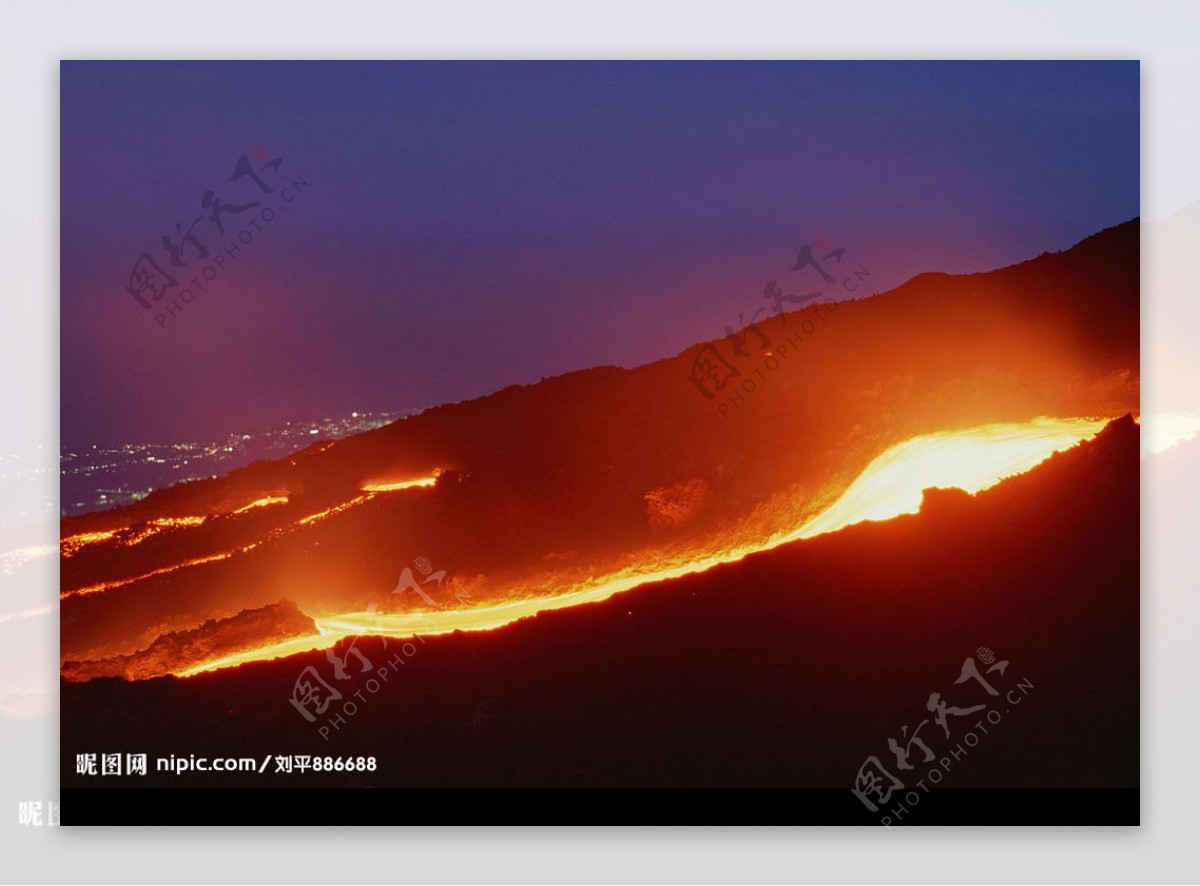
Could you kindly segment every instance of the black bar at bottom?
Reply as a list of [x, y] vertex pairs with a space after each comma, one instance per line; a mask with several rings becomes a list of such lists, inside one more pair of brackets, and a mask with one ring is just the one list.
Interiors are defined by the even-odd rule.
[[426, 825], [453, 826], [524, 825], [650, 826], [654, 825], [715, 826], [861, 825], [879, 827], [885, 814], [890, 826], [973, 825], [1039, 826], [1052, 825], [1104, 825], [1137, 826], [1140, 822], [1140, 789], [930, 789], [897, 816], [896, 808], [872, 813], [847, 789], [612, 789], [246, 788], [242, 789], [172, 788], [64, 788], [61, 793], [62, 825], [266, 825]]

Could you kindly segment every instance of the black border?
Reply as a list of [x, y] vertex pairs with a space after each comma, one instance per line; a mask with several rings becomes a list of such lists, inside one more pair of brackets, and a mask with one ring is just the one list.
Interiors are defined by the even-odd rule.
[[[278, 788], [64, 788], [61, 797], [62, 825], [243, 826], [247, 825], [322, 826], [409, 825], [638, 826], [673, 825], [700, 826], [858, 825], [880, 827], [886, 810], [870, 813], [849, 789], [628, 789]], [[894, 803], [888, 826], [979, 825], [995, 826], [1098, 825], [1135, 826], [1140, 825], [1140, 788], [994, 789], [945, 788], [922, 792], [906, 812], [896, 815]]]

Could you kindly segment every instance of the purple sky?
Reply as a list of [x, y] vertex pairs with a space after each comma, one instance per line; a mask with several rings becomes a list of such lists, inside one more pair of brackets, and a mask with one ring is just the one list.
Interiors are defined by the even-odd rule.
[[[213, 438], [356, 410], [394, 410], [474, 397], [511, 384], [599, 364], [634, 365], [670, 355], [767, 306], [760, 293], [768, 278], [795, 292], [814, 288], [790, 270], [802, 245], [824, 237], [871, 271], [873, 291], [885, 290], [924, 270], [983, 271], [1057, 249], [1139, 213], [1139, 71], [1137, 62], [981, 63], [166, 63], [68, 62], [61, 69], [61, 426], [64, 445]], [[145, 252], [178, 283], [148, 311], [126, 291], [131, 269]], [[188, 244], [173, 268], [161, 237], [200, 218], [193, 231], [209, 258]], [[223, 236], [200, 203], [209, 190], [228, 208], [259, 201], [255, 209], [222, 213]], [[271, 194], [246, 177], [228, 181], [245, 154]], [[245, 230], [254, 238], [218, 268], [213, 261]], [[193, 298], [161, 325], [154, 319], [186, 288]]]

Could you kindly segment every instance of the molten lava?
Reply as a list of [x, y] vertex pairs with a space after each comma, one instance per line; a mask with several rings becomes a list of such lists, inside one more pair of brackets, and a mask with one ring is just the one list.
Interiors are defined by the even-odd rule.
[[157, 569], [137, 576], [105, 582], [96, 583], [92, 585], [61, 592], [59, 598], [64, 599], [103, 592], [142, 581], [161, 575], [219, 560], [227, 559], [234, 552], [224, 552], [193, 559]]
[[[494, 629], [537, 613], [600, 601], [642, 585], [701, 572], [793, 541], [835, 531], [858, 522], [887, 519], [919, 510], [923, 490], [930, 487], [957, 487], [973, 494], [1028, 470], [1053, 454], [1095, 436], [1107, 420], [1041, 418], [1022, 424], [993, 424], [962, 430], [918, 436], [885, 451], [873, 461], [829, 508], [801, 525], [782, 529], [765, 540], [732, 544], [718, 551], [700, 551], [636, 568], [622, 569], [563, 589], [560, 593], [535, 595], [438, 611], [416, 610], [399, 613], [355, 612], [314, 619], [320, 633], [200, 663], [179, 672], [179, 677], [332, 646], [346, 636], [410, 636]], [[375, 493], [369, 492], [339, 507], [348, 507]]]
[[86, 546], [108, 540], [116, 534], [117, 530], [109, 530], [93, 532], [81, 533], [62, 539], [60, 543], [61, 556], [70, 557]]
[[381, 493], [412, 488], [426, 488], [434, 486], [441, 471], [436, 469], [431, 475], [414, 478], [396, 480], [378, 481], [367, 483], [362, 486], [361, 491], [367, 493]]
[[167, 528], [185, 526], [194, 526], [202, 524], [206, 518], [202, 516], [185, 516], [181, 517], [169, 517], [159, 518], [152, 521], [152, 525], [163, 528]]
[[248, 504], [233, 511], [232, 514], [240, 514], [253, 509], [280, 503], [287, 503], [290, 498], [286, 495], [278, 496], [266, 496], [253, 501]]
[[371, 499], [373, 495], [368, 493], [356, 497], [350, 500], [331, 507], [307, 516], [297, 521], [297, 525], [308, 525], [325, 519], [329, 517], [345, 511]]
[[[364, 486], [361, 494], [349, 500], [301, 518], [292, 524], [272, 530], [267, 537], [274, 538], [331, 517], [371, 500], [378, 494], [403, 489], [434, 486], [441, 471], [436, 469], [431, 475], [403, 480]], [[132, 577], [102, 582], [61, 592], [61, 599], [104, 592], [136, 583], [178, 570], [226, 559], [239, 552], [245, 553], [257, 547], [260, 542], [253, 542], [239, 548], [199, 557]], [[161, 517], [151, 521], [134, 536], [119, 540], [123, 546], [132, 546], [164, 530], [202, 525], [207, 518], [198, 516]], [[63, 556], [71, 556], [87, 544], [113, 539], [118, 530], [75, 535], [63, 540], [61, 547]], [[288, 501], [287, 496], [265, 496], [231, 513], [237, 514], [255, 508]], [[15, 551], [13, 555], [21, 555], [23, 551]]]
[[919, 436], [891, 448], [875, 459], [832, 506], [783, 541], [831, 532], [863, 520], [881, 520], [919, 511], [924, 488], [958, 488], [973, 494], [990, 487], [1008, 477], [1026, 472], [1051, 455], [1099, 433], [1106, 421], [1040, 418], [1026, 424], [993, 424], [964, 430]]
[[371, 500], [378, 494], [412, 488], [424, 488], [434, 486], [441, 471], [436, 469], [431, 475], [394, 481], [384, 481], [364, 484], [360, 490], [361, 494], [350, 500], [302, 518], [297, 525], [306, 525], [323, 520]]

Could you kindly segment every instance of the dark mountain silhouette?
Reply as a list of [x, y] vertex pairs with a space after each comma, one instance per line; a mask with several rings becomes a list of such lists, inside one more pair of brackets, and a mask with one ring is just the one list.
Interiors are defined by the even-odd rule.
[[[889, 293], [766, 319], [744, 337], [742, 358], [724, 338], [712, 343], [741, 374], [707, 399], [689, 377], [703, 345], [633, 370], [599, 367], [436, 408], [369, 433], [311, 447], [284, 460], [256, 463], [225, 478], [173, 486], [129, 507], [63, 520], [63, 538], [110, 531], [115, 535], [81, 545], [62, 561], [62, 658], [77, 661], [135, 654], [166, 633], [185, 631], [287, 598], [312, 617], [361, 608], [394, 586], [402, 568], [421, 556], [470, 586], [476, 599], [651, 559], [660, 551], [710, 548], [714, 539], [793, 525], [823, 508], [881, 451], [916, 434], [1039, 416], [1114, 416], [1138, 408], [1138, 225], [1137, 220], [1106, 230], [1067, 250], [983, 275], [921, 275]], [[440, 469], [436, 485], [360, 498], [365, 483], [430, 475]], [[284, 495], [288, 502], [241, 510], [258, 498]], [[129, 582], [114, 590], [98, 589], [115, 580]]]

